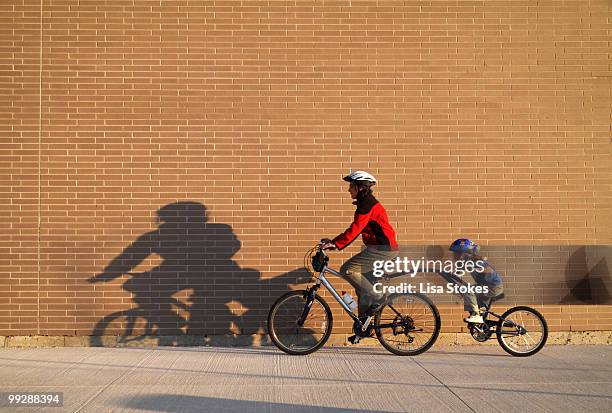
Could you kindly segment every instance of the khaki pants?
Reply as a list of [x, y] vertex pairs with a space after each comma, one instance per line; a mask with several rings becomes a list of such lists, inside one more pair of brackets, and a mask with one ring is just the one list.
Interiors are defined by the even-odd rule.
[[[470, 312], [479, 313], [479, 308], [485, 305], [490, 306], [493, 299], [504, 292], [503, 284], [495, 284], [489, 283], [482, 277], [475, 277], [476, 285], [487, 286], [488, 288], [488, 293], [477, 294], [469, 293], [461, 294], [464, 302], [464, 310]], [[467, 286], [469, 283], [462, 278], [450, 273], [440, 273], [446, 280], [458, 286]]]
[[350, 283], [355, 290], [357, 295], [358, 311], [359, 316], [363, 315], [369, 306], [382, 298], [384, 294], [375, 293], [373, 289], [373, 284], [382, 281], [382, 278], [374, 277], [373, 270], [374, 261], [378, 261], [395, 260], [399, 253], [384, 246], [377, 247], [368, 247], [345, 262], [339, 270], [343, 278]]

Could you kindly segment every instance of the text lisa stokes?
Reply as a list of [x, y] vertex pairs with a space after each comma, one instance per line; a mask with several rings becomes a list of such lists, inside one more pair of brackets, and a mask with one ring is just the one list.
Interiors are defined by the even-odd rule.
[[463, 285], [458, 285], [451, 283], [447, 283], [445, 287], [428, 283], [417, 283], [419, 284], [402, 283], [395, 285], [384, 285], [379, 282], [372, 285], [375, 293], [392, 293], [412, 294], [417, 292], [429, 294], [434, 293], [439, 293], [464, 294], [468, 293], [477, 294], [488, 294], [488, 286], [484, 285], [467, 284]]

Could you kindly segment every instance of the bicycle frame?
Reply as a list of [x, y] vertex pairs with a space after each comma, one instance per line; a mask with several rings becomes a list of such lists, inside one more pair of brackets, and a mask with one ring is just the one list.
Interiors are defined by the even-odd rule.
[[[374, 315], [370, 315], [363, 321], [355, 315], [348, 305], [344, 302], [336, 290], [325, 276], [325, 273], [329, 273], [341, 277], [343, 276], [337, 271], [329, 267], [325, 263], [318, 275], [317, 280], [312, 288], [308, 289], [308, 293], [312, 295], [314, 300], [314, 295], [321, 285], [322, 284], [330, 293], [337, 302], [341, 305], [344, 310], [351, 318], [363, 331], [367, 330], [374, 318]], [[298, 323], [306, 319], [310, 310], [310, 305], [306, 305]], [[400, 313], [390, 305], [391, 310], [399, 315]], [[327, 257], [324, 250], [320, 250], [326, 258]], [[402, 275], [405, 273], [400, 273], [393, 275], [396, 276]]]
[[[374, 317], [373, 315], [368, 316], [364, 322], [363, 322], [355, 315], [351, 309], [342, 299], [337, 291], [325, 276], [325, 273], [329, 273], [341, 277], [343, 276], [337, 271], [329, 267], [325, 264], [319, 273], [315, 285], [307, 291], [314, 296], [322, 284], [330, 293], [335, 300], [341, 305], [344, 310], [351, 318], [353, 320], [361, 326], [362, 330], [366, 330]], [[307, 318], [310, 308], [308, 304], [304, 309], [301, 320], [305, 320]], [[321, 250], [326, 257], [325, 252]]]
[[325, 276], [325, 273], [329, 273], [341, 277], [340, 273], [326, 266], [325, 266], [319, 274], [316, 282], [314, 287], [315, 291], [319, 289], [321, 284], [327, 289], [334, 298], [342, 307], [348, 314], [352, 319], [361, 323], [359, 319], [353, 312], [349, 306], [343, 301], [341, 297], [337, 291], [330, 282]]
[[[490, 305], [485, 305], [485, 311], [482, 315], [483, 319], [489, 328], [495, 327], [495, 330], [491, 333], [501, 332], [507, 335], [513, 335], [518, 336], [523, 334], [528, 331], [522, 326], [511, 321], [506, 319], [490, 310]], [[506, 326], [506, 323], [510, 323], [513, 327], [517, 327], [519, 331], [509, 331], [503, 330], [503, 327]], [[494, 316], [498, 320], [496, 321], [486, 319], [490, 315]]]
[[[340, 304], [347, 314], [365, 330], [369, 325], [373, 317], [374, 316], [370, 316], [363, 322], [357, 317], [346, 303], [342, 299], [336, 290], [325, 276], [325, 273], [329, 273], [337, 276], [342, 277], [340, 273], [331, 268], [326, 265], [324, 265], [321, 271], [320, 271], [316, 282], [312, 289], [314, 293], [320, 288], [321, 284], [325, 287], [339, 304]], [[513, 322], [502, 318], [502, 316], [495, 313], [490, 309], [490, 305], [485, 305], [486, 310], [482, 316], [489, 328], [496, 327], [495, 332], [498, 327], [502, 329], [506, 323], [511, 323], [513, 327], [518, 327], [519, 331], [504, 331], [504, 334], [511, 335], [522, 335], [526, 330], [524, 327]], [[307, 316], [309, 311], [309, 307], [306, 307], [302, 316], [303, 321]], [[497, 321], [487, 320], [487, 315], [491, 315], [498, 319]], [[401, 275], [403, 273], [395, 274], [394, 276]]]

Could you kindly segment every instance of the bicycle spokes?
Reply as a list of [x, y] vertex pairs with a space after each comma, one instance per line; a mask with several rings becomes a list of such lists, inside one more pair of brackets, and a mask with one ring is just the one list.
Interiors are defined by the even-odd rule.
[[381, 344], [396, 354], [405, 355], [413, 355], [424, 351], [431, 346], [437, 337], [440, 326], [439, 316], [433, 304], [421, 297], [415, 296], [399, 295], [392, 298], [392, 302], [382, 309], [377, 319], [376, 329]]
[[511, 350], [517, 353], [527, 353], [538, 347], [545, 337], [545, 326], [541, 318], [536, 314], [527, 310], [517, 310], [508, 315], [500, 320], [500, 325], [498, 335], [502, 343], [506, 345]]
[[296, 354], [304, 354], [314, 349], [327, 339], [331, 330], [331, 313], [319, 298], [310, 299], [300, 292], [296, 291], [285, 295], [275, 303], [269, 317], [268, 325], [273, 341], [284, 351]]

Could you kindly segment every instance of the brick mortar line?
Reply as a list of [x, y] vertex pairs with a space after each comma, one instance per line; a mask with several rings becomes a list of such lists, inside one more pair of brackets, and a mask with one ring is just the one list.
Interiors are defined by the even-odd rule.
[[43, 0], [40, 0], [40, 38], [39, 61], [39, 119], [38, 142], [38, 202], [37, 225], [37, 334], [40, 335], [40, 285], [41, 265], [40, 261], [41, 239], [41, 163], [42, 137], [42, 69], [43, 47]]

